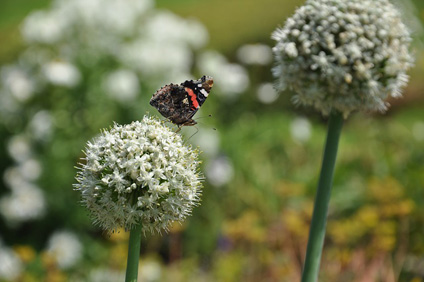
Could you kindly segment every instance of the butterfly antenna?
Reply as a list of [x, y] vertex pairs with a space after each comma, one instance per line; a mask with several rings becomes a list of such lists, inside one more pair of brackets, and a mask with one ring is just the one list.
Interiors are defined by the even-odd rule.
[[[204, 123], [200, 122], [197, 123], [200, 125], [206, 126], [205, 125]], [[211, 127], [213, 128], [209, 128], [215, 131], [218, 129]], [[208, 128], [209, 126], [206, 125]], [[197, 127], [196, 126], [196, 128], [197, 128]]]
[[195, 135], [199, 132], [199, 130], [197, 126], [193, 126], [197, 129], [196, 130], [187, 140], [188, 141], [189, 140]]
[[[197, 120], [209, 117], [212, 117], [212, 114], [208, 114], [207, 116], [202, 116], [195, 119], [193, 120], [196, 120], [197, 122]], [[198, 122], [199, 124], [203, 124], [204, 126], [204, 123]], [[216, 128], [212, 128], [214, 130], [218, 130]]]
[[210, 114], [206, 116], [197, 117], [195, 120], [197, 121], [197, 120], [209, 117], [212, 117], [212, 114]]

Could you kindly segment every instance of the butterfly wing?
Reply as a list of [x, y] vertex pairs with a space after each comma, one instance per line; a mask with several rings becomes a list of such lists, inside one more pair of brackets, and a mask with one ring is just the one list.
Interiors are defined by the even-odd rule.
[[156, 92], [150, 100], [150, 104], [154, 107], [165, 117], [175, 124], [180, 126], [185, 125], [193, 125], [197, 123], [192, 118], [207, 98], [213, 85], [213, 78], [209, 76], [204, 76], [198, 80], [188, 80], [178, 85], [171, 84], [163, 87]]

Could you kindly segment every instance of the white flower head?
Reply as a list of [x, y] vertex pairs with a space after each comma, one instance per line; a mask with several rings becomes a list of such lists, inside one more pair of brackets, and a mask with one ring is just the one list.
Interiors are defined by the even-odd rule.
[[140, 280], [150, 282], [157, 281], [161, 281], [162, 272], [162, 268], [160, 263], [156, 260], [152, 259], [148, 259], [143, 261], [142, 261], [140, 274], [142, 279]]
[[260, 84], [257, 90], [257, 97], [260, 102], [264, 104], [270, 104], [274, 102], [278, 99], [279, 95], [279, 94], [274, 88], [272, 83], [262, 83], [264, 84]]
[[25, 20], [22, 29], [22, 34], [25, 40], [32, 43], [37, 42], [49, 44], [52, 44], [56, 43], [66, 36], [69, 23], [69, 17], [64, 13], [60, 11], [53, 10], [51, 11], [37, 11], [30, 14]]
[[73, 65], [69, 63], [56, 61], [57, 62], [51, 62], [46, 64], [43, 69], [45, 75], [47, 80], [51, 83], [55, 85], [61, 86], [72, 87], [76, 86], [81, 80], [81, 75], [78, 69]]
[[58, 265], [62, 269], [66, 269], [71, 267], [75, 265], [82, 256], [82, 245], [80, 241], [74, 233], [67, 231], [58, 231], [53, 234], [49, 239], [47, 248], [47, 252], [55, 259]]
[[3, 86], [8, 93], [12, 94], [13, 98], [20, 102], [25, 102], [29, 100], [33, 96], [35, 87], [35, 82], [29, 76], [27, 71], [23, 68], [17, 65], [7, 66], [3, 67], [0, 71], [0, 81]]
[[290, 124], [290, 133], [293, 139], [293, 140], [298, 141], [302, 143], [307, 141], [310, 139], [311, 135], [311, 125], [308, 119], [304, 117], [296, 117]]
[[0, 280], [5, 281], [15, 281], [21, 274], [23, 270], [23, 264], [16, 253], [13, 250], [6, 247], [1, 246], [0, 249]]
[[[118, 55], [123, 63], [137, 70], [144, 76], [153, 77], [158, 76], [162, 76], [169, 73], [173, 74], [182, 72], [189, 73], [192, 60], [192, 51], [180, 42], [167, 43], [153, 40], [144, 40], [144, 39], [129, 43], [122, 47], [122, 52]], [[163, 55], [167, 53], [167, 57]]]
[[40, 176], [42, 172], [42, 166], [38, 160], [34, 159], [28, 159], [23, 162], [19, 164], [18, 169], [20, 174], [25, 180], [29, 181], [33, 181], [37, 180]]
[[248, 74], [245, 68], [239, 64], [229, 63], [225, 57], [221, 54], [215, 51], [206, 51], [201, 54], [199, 59], [198, 66], [203, 73], [207, 73], [214, 77], [217, 81], [221, 82], [217, 86], [221, 91], [230, 97], [236, 96], [244, 92], [248, 87], [250, 82]]
[[209, 163], [206, 168], [207, 179], [212, 185], [216, 187], [220, 187], [226, 184], [231, 181], [234, 175], [234, 169], [232, 163], [228, 157], [222, 155], [218, 156]]
[[296, 93], [292, 100], [297, 104], [312, 106], [327, 116], [332, 109], [338, 110], [346, 117], [354, 110], [377, 111], [384, 111], [388, 108], [385, 100], [388, 96], [399, 97], [408, 80], [406, 72], [413, 64], [413, 59], [409, 51], [409, 47], [411, 39], [407, 27], [402, 23], [399, 11], [387, 0], [308, 0], [305, 5], [299, 8], [292, 17], [287, 20], [284, 27], [275, 31], [272, 36], [277, 43], [273, 50], [275, 55], [276, 65], [273, 70], [274, 75], [277, 79], [276, 88], [281, 91], [288, 86]]
[[22, 134], [18, 135], [16, 135], [12, 137], [9, 141], [7, 146], [9, 154], [14, 160], [18, 162], [22, 162], [26, 160], [31, 156], [32, 152], [30, 141], [28, 137]]
[[125, 271], [122, 271], [110, 268], [103, 268], [99, 268], [91, 269], [88, 276], [89, 277], [88, 281], [95, 282], [107, 282], [124, 281], [125, 279]]
[[154, 41], [166, 44], [169, 42], [174, 43], [179, 43], [183, 42], [192, 46], [196, 49], [204, 46], [208, 40], [208, 33], [205, 27], [199, 22], [193, 19], [183, 19], [168, 11], [154, 13], [144, 27], [142, 27], [143, 31]]
[[105, 88], [106, 93], [108, 93], [110, 97], [122, 103], [132, 102], [138, 95], [140, 90], [139, 81], [137, 75], [133, 71], [125, 69], [119, 69], [108, 74], [105, 79], [103, 83], [103, 87]]
[[263, 44], [247, 44], [242, 46], [237, 50], [237, 56], [240, 61], [245, 64], [249, 64], [266, 65], [272, 62], [272, 52], [271, 48], [267, 45]]
[[10, 194], [3, 196], [0, 200], [0, 212], [7, 221], [11, 224], [17, 224], [21, 223], [25, 221], [36, 219], [41, 217], [45, 214], [46, 206], [44, 194], [42, 190], [38, 187], [28, 182], [22, 181], [20, 185], [16, 187], [12, 187], [12, 190]]
[[202, 185], [199, 170], [198, 151], [188, 145], [184, 145], [181, 137], [155, 118], [145, 116], [141, 122], [137, 121], [127, 125], [121, 125], [115, 124], [109, 131], [105, 131], [91, 142], [88, 142], [85, 152], [86, 157], [76, 177], [78, 184], [74, 185], [76, 190], [81, 191], [82, 201], [89, 210], [96, 224], [109, 231], [114, 231], [120, 228], [131, 229], [134, 225], [141, 224], [144, 232], [167, 230], [171, 222], [184, 220], [199, 202]]
[[47, 141], [51, 137], [53, 129], [54, 120], [52, 116], [49, 111], [45, 110], [41, 110], [34, 114], [29, 123], [29, 129], [32, 135], [35, 139], [40, 140]]

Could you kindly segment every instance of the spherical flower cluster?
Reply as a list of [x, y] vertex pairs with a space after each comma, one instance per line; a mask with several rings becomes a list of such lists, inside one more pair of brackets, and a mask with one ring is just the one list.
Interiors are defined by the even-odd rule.
[[273, 49], [276, 60], [276, 65], [272, 72], [277, 79], [277, 90], [283, 90], [288, 86], [296, 93], [293, 100], [297, 104], [313, 106], [323, 114], [328, 115], [332, 108], [339, 111], [346, 117], [353, 111], [357, 110], [374, 111], [384, 111], [387, 107], [385, 100], [388, 96], [397, 97], [401, 96], [401, 88], [406, 85], [408, 78], [406, 71], [413, 65], [413, 59], [409, 51], [409, 47], [411, 39], [408, 29], [401, 21], [400, 14], [392, 4], [387, 0], [308, 0], [305, 5], [299, 8], [292, 17], [287, 20], [284, 27], [276, 30], [271, 37], [278, 42]]
[[128, 229], [137, 224], [141, 224], [144, 232], [166, 230], [173, 221], [183, 221], [191, 212], [192, 208], [198, 204], [202, 186], [199, 170], [198, 151], [189, 146], [183, 144], [181, 136], [173, 132], [156, 119], [145, 116], [141, 122], [137, 121], [127, 125], [121, 125], [115, 124], [109, 131], [105, 131], [92, 142], [88, 142], [85, 152], [86, 156], [85, 161], [81, 166], [76, 178], [78, 182], [74, 187], [81, 192], [83, 202], [90, 211], [95, 223], [107, 230], [112, 231], [122, 227]]

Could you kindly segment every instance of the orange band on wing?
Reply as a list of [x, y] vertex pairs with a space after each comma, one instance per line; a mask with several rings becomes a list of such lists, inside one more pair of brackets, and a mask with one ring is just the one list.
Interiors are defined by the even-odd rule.
[[199, 104], [197, 100], [197, 96], [195, 94], [192, 89], [186, 87], [185, 89], [188, 94], [189, 95], [191, 100], [193, 104], [193, 107], [197, 109], [198, 107], [199, 109]]

